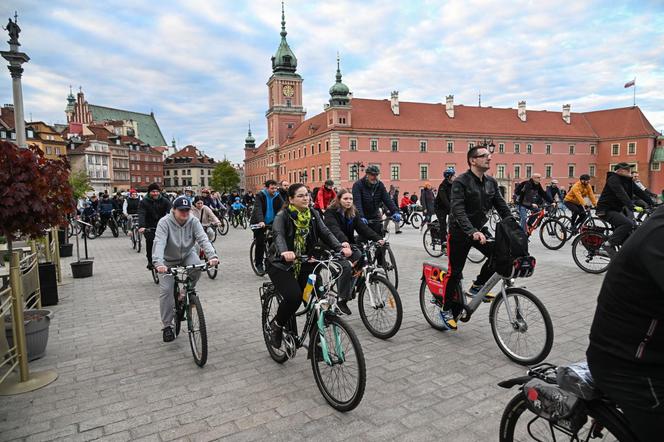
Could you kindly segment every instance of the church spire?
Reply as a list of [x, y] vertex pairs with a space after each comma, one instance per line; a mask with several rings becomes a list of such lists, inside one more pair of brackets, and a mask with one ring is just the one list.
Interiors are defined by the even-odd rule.
[[245, 148], [254, 148], [255, 146], [255, 139], [252, 135], [251, 127], [249, 122], [248, 130], [248, 134], [246, 138], [245, 139]]
[[347, 105], [349, 102], [349, 89], [342, 81], [342, 75], [340, 69], [340, 59], [338, 51], [337, 53], [337, 63], [336, 80], [334, 86], [333, 84], [329, 91], [331, 97], [329, 101], [331, 106], [338, 105]]
[[276, 53], [272, 58], [272, 67], [274, 73], [287, 73], [294, 74], [297, 66], [297, 59], [289, 46], [286, 39], [287, 34], [284, 8], [284, 4], [282, 1], [281, 30], [280, 34], [281, 36], [281, 41]]

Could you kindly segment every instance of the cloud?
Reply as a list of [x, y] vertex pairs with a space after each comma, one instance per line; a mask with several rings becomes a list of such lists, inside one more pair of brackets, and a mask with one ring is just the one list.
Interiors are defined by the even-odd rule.
[[[402, 101], [442, 102], [447, 94], [454, 94], [456, 103], [476, 104], [481, 90], [483, 105], [515, 107], [518, 100], [526, 99], [530, 108], [558, 110], [563, 103], [571, 103], [574, 112], [631, 105], [632, 91], [622, 88], [624, 82], [637, 77], [637, 102], [657, 129], [664, 129], [663, 99], [664, 63], [659, 50], [664, 46], [664, 6], [658, 1], [608, 3], [600, 1], [561, 3], [550, 0], [515, 2], [475, 0], [391, 2], [338, 0], [334, 2], [295, 0], [286, 2], [287, 39], [298, 59], [298, 71], [304, 78], [304, 104], [310, 117], [322, 111], [336, 70], [336, 54], [339, 50], [344, 81], [357, 97], [388, 98], [391, 90], [399, 90]], [[62, 122], [68, 86], [82, 85], [90, 103], [145, 112], [153, 110], [166, 138], [176, 137], [181, 144], [195, 144], [214, 157], [241, 161], [248, 120], [259, 143], [266, 136], [267, 80], [271, 74], [270, 58], [279, 44], [281, 2], [274, 0], [255, 0], [248, 2], [192, 0], [164, 0], [157, 7], [149, 0], [90, 2], [74, 0], [54, 0], [46, 3], [28, 0], [21, 2], [20, 18], [22, 49], [32, 57], [24, 73], [24, 94], [27, 111], [46, 122]], [[2, 102], [11, 102], [11, 87], [0, 88]], [[13, 10], [5, 1], [0, 7], [0, 17], [13, 15]]]

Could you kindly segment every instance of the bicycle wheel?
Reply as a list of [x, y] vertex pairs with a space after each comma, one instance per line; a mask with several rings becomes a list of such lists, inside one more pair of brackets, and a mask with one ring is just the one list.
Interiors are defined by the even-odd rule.
[[269, 325], [274, 318], [282, 298], [276, 290], [271, 293], [267, 293], [263, 300], [261, 321], [262, 319], [262, 330], [266, 347], [271, 358], [276, 362], [282, 364], [289, 358], [284, 351], [279, 348], [273, 347], [270, 342]]
[[128, 227], [128, 223], [126, 219], [123, 219], [123, 220], [121, 223], [122, 230], [125, 235], [127, 235], [129, 230]]
[[617, 410], [599, 402], [589, 403], [587, 414], [592, 419], [587, 419], [584, 425], [573, 434], [567, 429], [558, 424], [553, 424], [529, 411], [524, 395], [520, 391], [507, 405], [501, 417], [499, 442], [507, 442], [531, 440], [536, 441], [561, 441], [565, 440], [574, 441], [601, 440], [606, 441], [636, 442], [636, 440], [624, 422], [624, 419]]
[[600, 233], [593, 231], [585, 231], [578, 235], [574, 240], [572, 244], [572, 252], [573, 260], [579, 268], [588, 273], [595, 274], [599, 274], [606, 271], [610, 262], [610, 258], [608, 254], [602, 250], [602, 244], [606, 241], [607, 237]]
[[443, 300], [442, 296], [434, 296], [427, 287], [426, 281], [422, 279], [419, 292], [419, 301], [422, 312], [426, 320], [432, 328], [442, 331], [449, 330], [444, 324], [440, 316], [440, 311], [443, 304]]
[[381, 339], [388, 339], [395, 335], [399, 330], [403, 316], [403, 312], [401, 300], [397, 291], [391, 283], [384, 277], [380, 275], [369, 276], [370, 279], [369, 284], [373, 297], [368, 294], [366, 285], [362, 285], [359, 291], [358, 298], [359, 313], [362, 321], [371, 334]]
[[418, 229], [420, 229], [421, 226], [423, 221], [423, 216], [418, 212], [416, 212], [412, 214], [410, 218], [410, 222], [413, 228]]
[[132, 245], [132, 249], [135, 250], [137, 246], [137, 243], [134, 230], [129, 231], [129, 235], [130, 241]]
[[174, 296], [175, 300], [174, 307], [175, 336], [177, 337], [181, 330], [181, 324], [185, 317], [184, 302], [179, 300], [178, 294], [176, 288], [174, 288]]
[[68, 239], [74, 236], [74, 227], [73, 223], [69, 222], [68, 222], [66, 231], [67, 233], [67, 237]]
[[364, 355], [358, 339], [354, 331], [340, 317], [327, 313], [324, 318], [324, 338], [326, 342], [331, 363], [325, 362], [321, 345], [322, 339], [317, 327], [313, 328], [310, 343], [310, 357], [315, 380], [318, 387], [325, 400], [335, 409], [342, 412], [350, 411], [357, 407], [363, 398], [366, 382], [366, 371]]
[[217, 265], [213, 267], [209, 267], [206, 272], [207, 272], [208, 277], [211, 279], [215, 279], [217, 275], [218, 271]]
[[248, 229], [247, 228], [247, 220], [245, 216], [242, 216], [240, 222], [241, 220], [241, 225], [244, 230]]
[[187, 312], [187, 319], [190, 345], [195, 363], [200, 367], [204, 366], [207, 360], [208, 354], [208, 349], [206, 325], [202, 307], [198, 296], [191, 294], [189, 297], [189, 308]]
[[139, 253], [141, 252], [142, 244], [142, 235], [136, 231], [137, 241], [137, 253]]
[[156, 269], [156, 268], [153, 267], [151, 270], [151, 274], [154, 282], [155, 284], [159, 284], [159, 275]]
[[85, 226], [83, 232], [86, 237], [90, 240], [96, 239], [99, 233], [95, 225], [90, 225], [92, 226]]
[[549, 314], [542, 302], [533, 293], [521, 288], [511, 287], [506, 289], [505, 293], [509, 300], [509, 306], [513, 323], [509, 318], [505, 298], [501, 292], [492, 303], [489, 314], [490, 324], [495, 341], [502, 352], [511, 360], [522, 365], [532, 365], [540, 362], [547, 357], [552, 347], [554, 336], [552, 322]]
[[213, 227], [207, 228], [208, 236], [209, 237], [211, 242], [213, 243], [216, 241], [217, 237], [217, 230]]
[[567, 232], [563, 224], [557, 219], [549, 218], [540, 227], [539, 231], [541, 243], [547, 248], [551, 250], [558, 250], [567, 242]]
[[445, 246], [439, 237], [439, 230], [435, 226], [432, 230], [431, 225], [429, 225], [424, 232], [423, 237], [423, 243], [425, 251], [432, 257], [438, 257], [442, 256], [445, 252]]
[[384, 249], [386, 249], [384, 266], [382, 266], [386, 273], [387, 278], [393, 285], [395, 289], [398, 289], [399, 279], [398, 274], [398, 270], [395, 257], [389, 245]]
[[479, 250], [473, 247], [472, 246], [468, 253], [467, 260], [471, 262], [478, 264], [483, 262], [486, 258]]
[[115, 238], [119, 237], [119, 230], [118, 226], [114, 220], [112, 220], [109, 222], [109, 226], [112, 233]]
[[256, 242], [257, 241], [253, 240], [250, 247], [250, 258], [251, 266], [253, 271], [257, 276], [261, 276], [261, 277], [265, 275], [265, 272], [259, 272], [255, 264], [255, 254]]
[[238, 223], [237, 216], [233, 215], [231, 218], [231, 224], [233, 228], [237, 228], [238, 227]]
[[224, 217], [220, 217], [220, 223], [218, 227], [217, 225], [217, 230], [219, 234], [223, 236], [227, 234], [229, 229], [229, 225], [228, 220]]

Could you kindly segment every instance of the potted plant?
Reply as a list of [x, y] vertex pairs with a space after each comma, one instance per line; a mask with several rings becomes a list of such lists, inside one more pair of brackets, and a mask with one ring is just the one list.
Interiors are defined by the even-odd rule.
[[[51, 310], [34, 309], [36, 310], [29, 310], [24, 313], [24, 322], [28, 362], [42, 357], [45, 353], [49, 334], [49, 327], [52, 314]], [[7, 340], [10, 348], [14, 345], [11, 317], [7, 316], [5, 319], [5, 331]]]

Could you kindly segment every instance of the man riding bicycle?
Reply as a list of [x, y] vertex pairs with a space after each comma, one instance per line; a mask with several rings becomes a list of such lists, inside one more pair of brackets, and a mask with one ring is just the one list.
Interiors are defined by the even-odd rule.
[[[476, 247], [483, 255], [490, 257], [494, 244], [487, 242], [488, 229], [483, 226], [488, 222], [487, 213], [494, 207], [502, 219], [511, 216], [510, 209], [500, 193], [497, 182], [494, 178], [485, 174], [490, 168], [491, 154], [487, 148], [482, 146], [475, 146], [467, 152], [468, 171], [458, 176], [452, 183], [450, 225], [447, 240], [448, 270], [443, 281], [444, 305], [441, 318], [448, 329], [457, 330], [456, 318], [461, 312], [461, 295], [456, 289], [462, 278], [462, 272], [471, 247]], [[490, 259], [487, 259], [469, 292], [475, 295], [491, 276], [493, 272]]]
[[517, 201], [519, 212], [521, 229], [526, 232], [527, 223], [529, 211], [535, 210], [539, 208], [538, 202], [542, 200], [552, 203], [551, 199], [542, 187], [540, 182], [542, 176], [538, 173], [534, 173], [530, 179], [521, 184], [521, 188], [518, 192], [517, 197]]
[[352, 189], [353, 199], [359, 216], [362, 222], [367, 223], [377, 233], [382, 236], [383, 234], [382, 219], [380, 213], [380, 209], [383, 204], [386, 206], [393, 220], [397, 223], [401, 221], [401, 216], [396, 206], [390, 197], [385, 185], [379, 180], [380, 169], [376, 165], [371, 165], [366, 168], [365, 176], [354, 183]]
[[265, 272], [263, 263], [265, 251], [265, 240], [266, 228], [272, 224], [276, 215], [284, 204], [284, 200], [278, 190], [277, 182], [271, 179], [265, 182], [265, 188], [260, 191], [256, 196], [254, 207], [250, 220], [250, 224], [257, 226], [253, 231], [256, 245], [255, 250], [255, 262], [256, 270], [261, 273]]
[[122, 210], [123, 214], [131, 221], [133, 215], [137, 215], [140, 203], [140, 198], [139, 200], [138, 194], [136, 190], [132, 188], [129, 191], [129, 196], [124, 200]]
[[[621, 246], [633, 230], [635, 223], [632, 215], [635, 210], [634, 198], [639, 198], [649, 205], [653, 204], [649, 195], [635, 184], [631, 176], [631, 167], [628, 163], [622, 162], [616, 165], [613, 172], [607, 172], [606, 184], [597, 203], [596, 214], [611, 224], [614, 229], [607, 242], [602, 247], [611, 258], [615, 255], [617, 247]], [[627, 214], [623, 213], [626, 208]]]
[[585, 209], [587, 206], [586, 198], [588, 198], [593, 206], [597, 206], [597, 201], [590, 183], [590, 176], [584, 173], [575, 184], [570, 189], [564, 199], [565, 206], [569, 208], [572, 213], [571, 220], [571, 225], [572, 233], [574, 234], [578, 233], [579, 226], [582, 225], [586, 218], [587, 214]]
[[148, 187], [148, 195], [140, 201], [138, 213], [139, 217], [139, 232], [145, 236], [146, 244], [146, 255], [148, 263], [147, 267], [149, 271], [153, 268], [152, 249], [155, 235], [153, 230], [145, 230], [148, 229], [155, 229], [160, 219], [169, 213], [172, 205], [168, 199], [161, 195], [161, 189], [158, 183], [151, 183]]
[[[167, 274], [169, 267], [200, 264], [199, 256], [196, 249], [196, 244], [204, 250], [210, 266], [214, 266], [218, 264], [217, 254], [200, 222], [196, 217], [190, 216], [190, 210], [192, 206], [187, 197], [181, 196], [174, 200], [172, 212], [159, 220], [154, 238], [153, 264], [159, 273], [160, 301], [160, 312], [162, 323], [163, 342], [171, 342], [176, 338], [173, 330], [174, 308], [174, 280], [172, 276]], [[200, 272], [196, 271], [191, 274], [192, 283], [194, 287], [200, 276]]]
[[[594, 384], [622, 410], [632, 430], [641, 442], [661, 440], [664, 430], [664, 217], [664, 207], [660, 207], [626, 241], [610, 264], [599, 295], [595, 314], [590, 333], [590, 341], [586, 355]], [[628, 177], [629, 173], [620, 175]]]
[[447, 224], [448, 226], [447, 218], [450, 212], [450, 200], [452, 184], [456, 172], [453, 167], [449, 167], [443, 172], [444, 179], [439, 186], [435, 201], [435, 211], [439, 226], [440, 237], [441, 241], [445, 242], [447, 234]]

